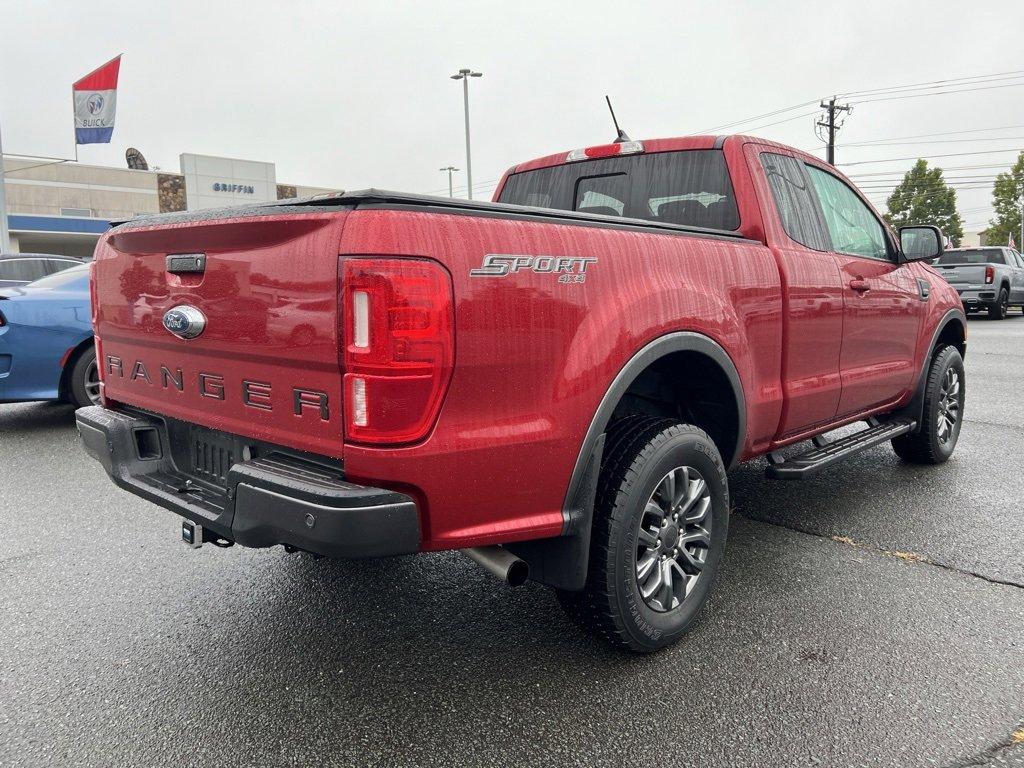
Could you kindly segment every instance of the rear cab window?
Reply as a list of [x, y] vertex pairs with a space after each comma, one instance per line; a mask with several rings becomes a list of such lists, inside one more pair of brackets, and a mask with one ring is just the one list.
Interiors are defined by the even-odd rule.
[[739, 228], [740, 222], [734, 190], [722, 150], [686, 150], [612, 157], [565, 164], [513, 174], [507, 180], [498, 201], [502, 203], [567, 210], [614, 217], [640, 219], [661, 223], [733, 231]]
[[955, 251], [948, 251], [938, 258], [935, 263], [941, 265], [968, 264], [1006, 264], [1002, 249], [995, 248], [978, 249]]

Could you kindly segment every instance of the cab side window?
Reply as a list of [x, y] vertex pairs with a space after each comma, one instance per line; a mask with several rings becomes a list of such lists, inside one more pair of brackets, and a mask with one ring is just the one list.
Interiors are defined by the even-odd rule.
[[840, 179], [808, 163], [806, 167], [818, 197], [832, 242], [833, 250], [840, 253], [882, 260], [889, 260], [889, 251], [884, 229], [867, 205]]
[[760, 155], [761, 163], [769, 183], [779, 217], [787, 234], [792, 239], [814, 250], [828, 251], [828, 243], [822, 228], [813, 198], [813, 193], [807, 176], [796, 159], [788, 156], [765, 152]]

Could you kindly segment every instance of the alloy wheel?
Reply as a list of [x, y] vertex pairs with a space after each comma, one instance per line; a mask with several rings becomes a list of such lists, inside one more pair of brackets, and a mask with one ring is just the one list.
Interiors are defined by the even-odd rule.
[[93, 360], [86, 369], [85, 375], [84, 388], [87, 395], [92, 404], [96, 405], [100, 403], [100, 383], [98, 373], [98, 368], [96, 360]]
[[679, 606], [692, 592], [703, 572], [711, 544], [711, 513], [712, 503], [710, 489], [701, 474], [693, 467], [681, 466], [669, 471], [657, 485], [646, 505], [640, 521], [637, 541], [635, 574], [640, 594], [646, 604], [655, 611], [666, 612]]
[[960, 402], [961, 385], [960, 376], [953, 367], [946, 371], [940, 390], [937, 418], [937, 436], [939, 441], [944, 444], [948, 442], [953, 437], [956, 426], [960, 418], [961, 400]]

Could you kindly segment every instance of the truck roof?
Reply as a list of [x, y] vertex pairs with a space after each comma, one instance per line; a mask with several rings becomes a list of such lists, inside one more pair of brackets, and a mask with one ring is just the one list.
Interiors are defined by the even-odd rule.
[[[663, 152], [722, 148], [726, 141], [738, 141], [742, 143], [749, 141], [771, 146], [775, 146], [798, 154], [803, 157], [821, 160], [801, 151], [778, 142], [741, 134], [729, 135], [698, 135], [664, 138], [642, 139], [638, 140], [643, 146], [644, 154]], [[507, 172], [511, 174], [565, 164], [570, 150], [566, 150], [516, 164]]]

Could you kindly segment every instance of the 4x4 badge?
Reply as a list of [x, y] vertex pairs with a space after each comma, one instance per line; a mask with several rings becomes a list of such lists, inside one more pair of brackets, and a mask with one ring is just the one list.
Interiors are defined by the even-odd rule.
[[170, 309], [163, 315], [162, 325], [172, 334], [183, 339], [191, 339], [200, 335], [206, 327], [206, 317], [199, 309], [188, 305], [179, 305]]

